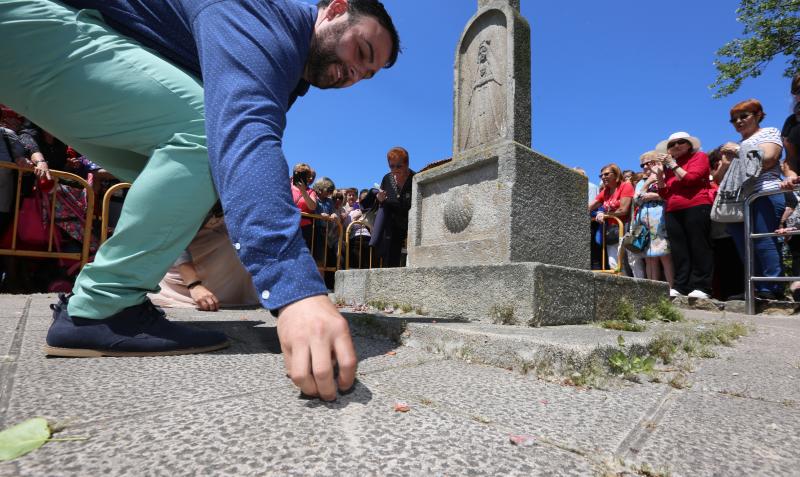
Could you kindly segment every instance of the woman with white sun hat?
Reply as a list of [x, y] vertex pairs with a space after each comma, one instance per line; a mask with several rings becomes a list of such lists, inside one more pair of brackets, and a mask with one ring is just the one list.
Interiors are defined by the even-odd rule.
[[657, 144], [656, 151], [668, 154], [663, 164], [654, 165], [652, 169], [656, 174], [659, 193], [665, 200], [665, 222], [674, 264], [674, 285], [670, 292], [671, 296], [684, 295], [696, 298], [708, 298], [711, 292], [713, 264], [713, 256], [710, 235], [710, 213], [713, 197], [709, 179], [710, 170], [708, 156], [700, 150], [701, 144], [700, 140], [686, 132], [676, 132]]

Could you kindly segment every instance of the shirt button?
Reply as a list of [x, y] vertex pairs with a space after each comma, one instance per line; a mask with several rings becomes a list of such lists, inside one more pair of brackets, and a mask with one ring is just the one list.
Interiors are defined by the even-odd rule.
[[269, 298], [270, 294], [270, 292], [266, 290], [261, 293], [261, 296], [263, 300], [267, 300]]
[[240, 243], [236, 242], [238, 243], [234, 243], [234, 247], [236, 250], [240, 250], [241, 247]]

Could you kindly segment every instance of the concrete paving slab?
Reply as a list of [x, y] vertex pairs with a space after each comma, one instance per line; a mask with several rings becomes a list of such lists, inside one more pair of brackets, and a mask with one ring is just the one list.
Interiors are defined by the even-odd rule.
[[227, 399], [204, 400], [187, 405], [169, 406], [150, 412], [74, 425], [69, 428], [69, 435], [91, 435], [88, 441], [47, 444], [35, 453], [13, 462], [15, 475], [86, 475], [88, 469], [94, 475], [332, 475], [589, 475], [594, 473], [592, 464], [579, 456], [548, 445], [538, 444], [531, 447], [514, 447], [506, 433], [463, 417], [440, 413], [436, 408], [419, 406], [404, 414], [392, 410], [397, 397], [374, 385], [360, 385], [355, 392], [332, 404], [298, 399], [297, 391], [287, 382], [267, 390]]
[[800, 318], [766, 318], [758, 317], [759, 324], [755, 326], [749, 335], [738, 341], [734, 347], [719, 347], [714, 350], [719, 354], [716, 359], [703, 360], [692, 378], [701, 382], [704, 390], [737, 394], [779, 403], [788, 402], [796, 403], [800, 413], [800, 349], [797, 345], [800, 341]]
[[366, 384], [390, 388], [413, 397], [414, 402], [430, 402], [443, 411], [479, 421], [487, 421], [514, 433], [541, 436], [570, 448], [576, 448], [588, 454], [612, 453], [626, 436], [632, 424], [638, 421], [648, 409], [655, 405], [668, 388], [649, 384], [630, 385], [622, 389], [608, 391], [583, 389], [551, 383], [510, 371], [452, 360], [442, 362], [428, 363], [413, 368], [392, 370], [362, 378]]
[[[167, 309], [171, 318], [228, 333], [234, 342], [230, 348], [213, 354], [162, 358], [47, 359], [41, 351], [55, 296], [32, 296], [22, 334], [16, 334], [21, 355], [0, 365], [0, 420], [10, 424], [38, 414], [68, 427], [62, 435], [90, 435], [89, 441], [49, 443], [34, 453], [0, 467], [0, 476], [55, 475], [360, 475], [600, 475], [614, 468], [612, 454], [651, 468], [670, 468], [674, 475], [794, 475], [800, 410], [785, 398], [797, 393], [795, 359], [800, 319], [777, 317], [749, 317], [735, 314], [685, 311], [692, 321], [680, 326], [701, 327], [712, 321], [734, 320], [752, 323], [755, 331], [732, 348], [716, 347], [719, 359], [697, 360], [691, 389], [678, 392], [663, 384], [629, 384], [606, 391], [563, 386], [495, 367], [479, 365], [464, 354], [459, 361], [396, 342], [460, 328], [465, 324], [431, 323], [431, 318], [419, 318], [403, 328], [396, 319], [380, 323], [351, 316], [360, 363], [357, 389], [333, 404], [302, 400], [285, 374], [273, 317], [262, 310], [227, 310], [214, 314], [188, 309]], [[531, 340], [525, 333], [550, 332], [549, 340], [565, 347], [591, 346], [592, 337], [613, 340], [618, 333], [591, 326], [555, 330], [527, 328], [520, 337], [508, 326], [494, 331], [479, 323], [478, 328], [461, 329], [489, 354], [503, 352], [498, 343]], [[8, 328], [24, 300], [0, 295], [0, 319]], [[536, 438], [531, 448], [510, 445], [510, 434], [530, 434]], [[398, 400], [411, 404], [407, 415], [392, 410]]]
[[634, 460], [656, 469], [669, 469], [674, 476], [785, 475], [797, 475], [800, 459], [797, 450], [800, 446], [800, 437], [797, 432], [800, 427], [800, 413], [795, 409], [772, 403], [691, 390], [678, 392], [679, 396], [666, 412], [661, 421], [653, 424], [652, 433], [641, 446], [634, 444]]

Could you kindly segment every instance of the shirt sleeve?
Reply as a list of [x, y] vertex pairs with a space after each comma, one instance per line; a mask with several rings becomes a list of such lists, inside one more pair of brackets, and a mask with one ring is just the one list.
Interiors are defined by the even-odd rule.
[[18, 160], [25, 159], [28, 155], [25, 147], [18, 136], [11, 130], [6, 129], [3, 131], [6, 137], [9, 148], [9, 152], [11, 156], [12, 160]]
[[628, 197], [631, 198], [634, 196], [634, 189], [631, 183], [626, 181], [621, 184], [620, 189], [620, 199]]
[[300, 80], [308, 49], [301, 43], [310, 41], [311, 32], [290, 24], [271, 2], [215, 2], [196, 14], [192, 24], [202, 70], [205, 94], [205, 112], [210, 166], [213, 179], [224, 208], [230, 236], [261, 297], [263, 306], [274, 311], [306, 297], [326, 294], [327, 290], [301, 235], [299, 210], [292, 200], [289, 181], [290, 173], [281, 146], [291, 92]]
[[793, 192], [788, 192], [788, 191], [784, 193], [785, 203], [786, 201], [786, 207], [793, 208], [793, 209], [797, 208], [798, 202], [797, 198]]
[[761, 131], [760, 136], [757, 141], [757, 144], [770, 143], [776, 144], [782, 147], [783, 143], [780, 132], [777, 128], [769, 127], [771, 128], [765, 128]]
[[23, 145], [26, 151], [26, 155], [29, 156], [35, 153], [41, 152], [35, 140], [30, 134], [24, 132], [19, 135], [19, 140]]

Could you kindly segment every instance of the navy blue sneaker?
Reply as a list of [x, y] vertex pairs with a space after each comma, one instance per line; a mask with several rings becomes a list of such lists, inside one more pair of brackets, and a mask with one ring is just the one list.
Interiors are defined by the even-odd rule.
[[227, 347], [231, 343], [223, 333], [201, 329], [168, 321], [162, 310], [156, 307], [148, 300], [141, 304], [127, 308], [108, 318], [100, 320], [70, 317], [67, 310], [68, 297], [60, 293], [58, 302], [51, 306], [53, 313], [53, 321], [48, 331], [46, 340], [45, 353], [52, 356], [76, 357], [127, 356], [159, 356], [203, 353]]

